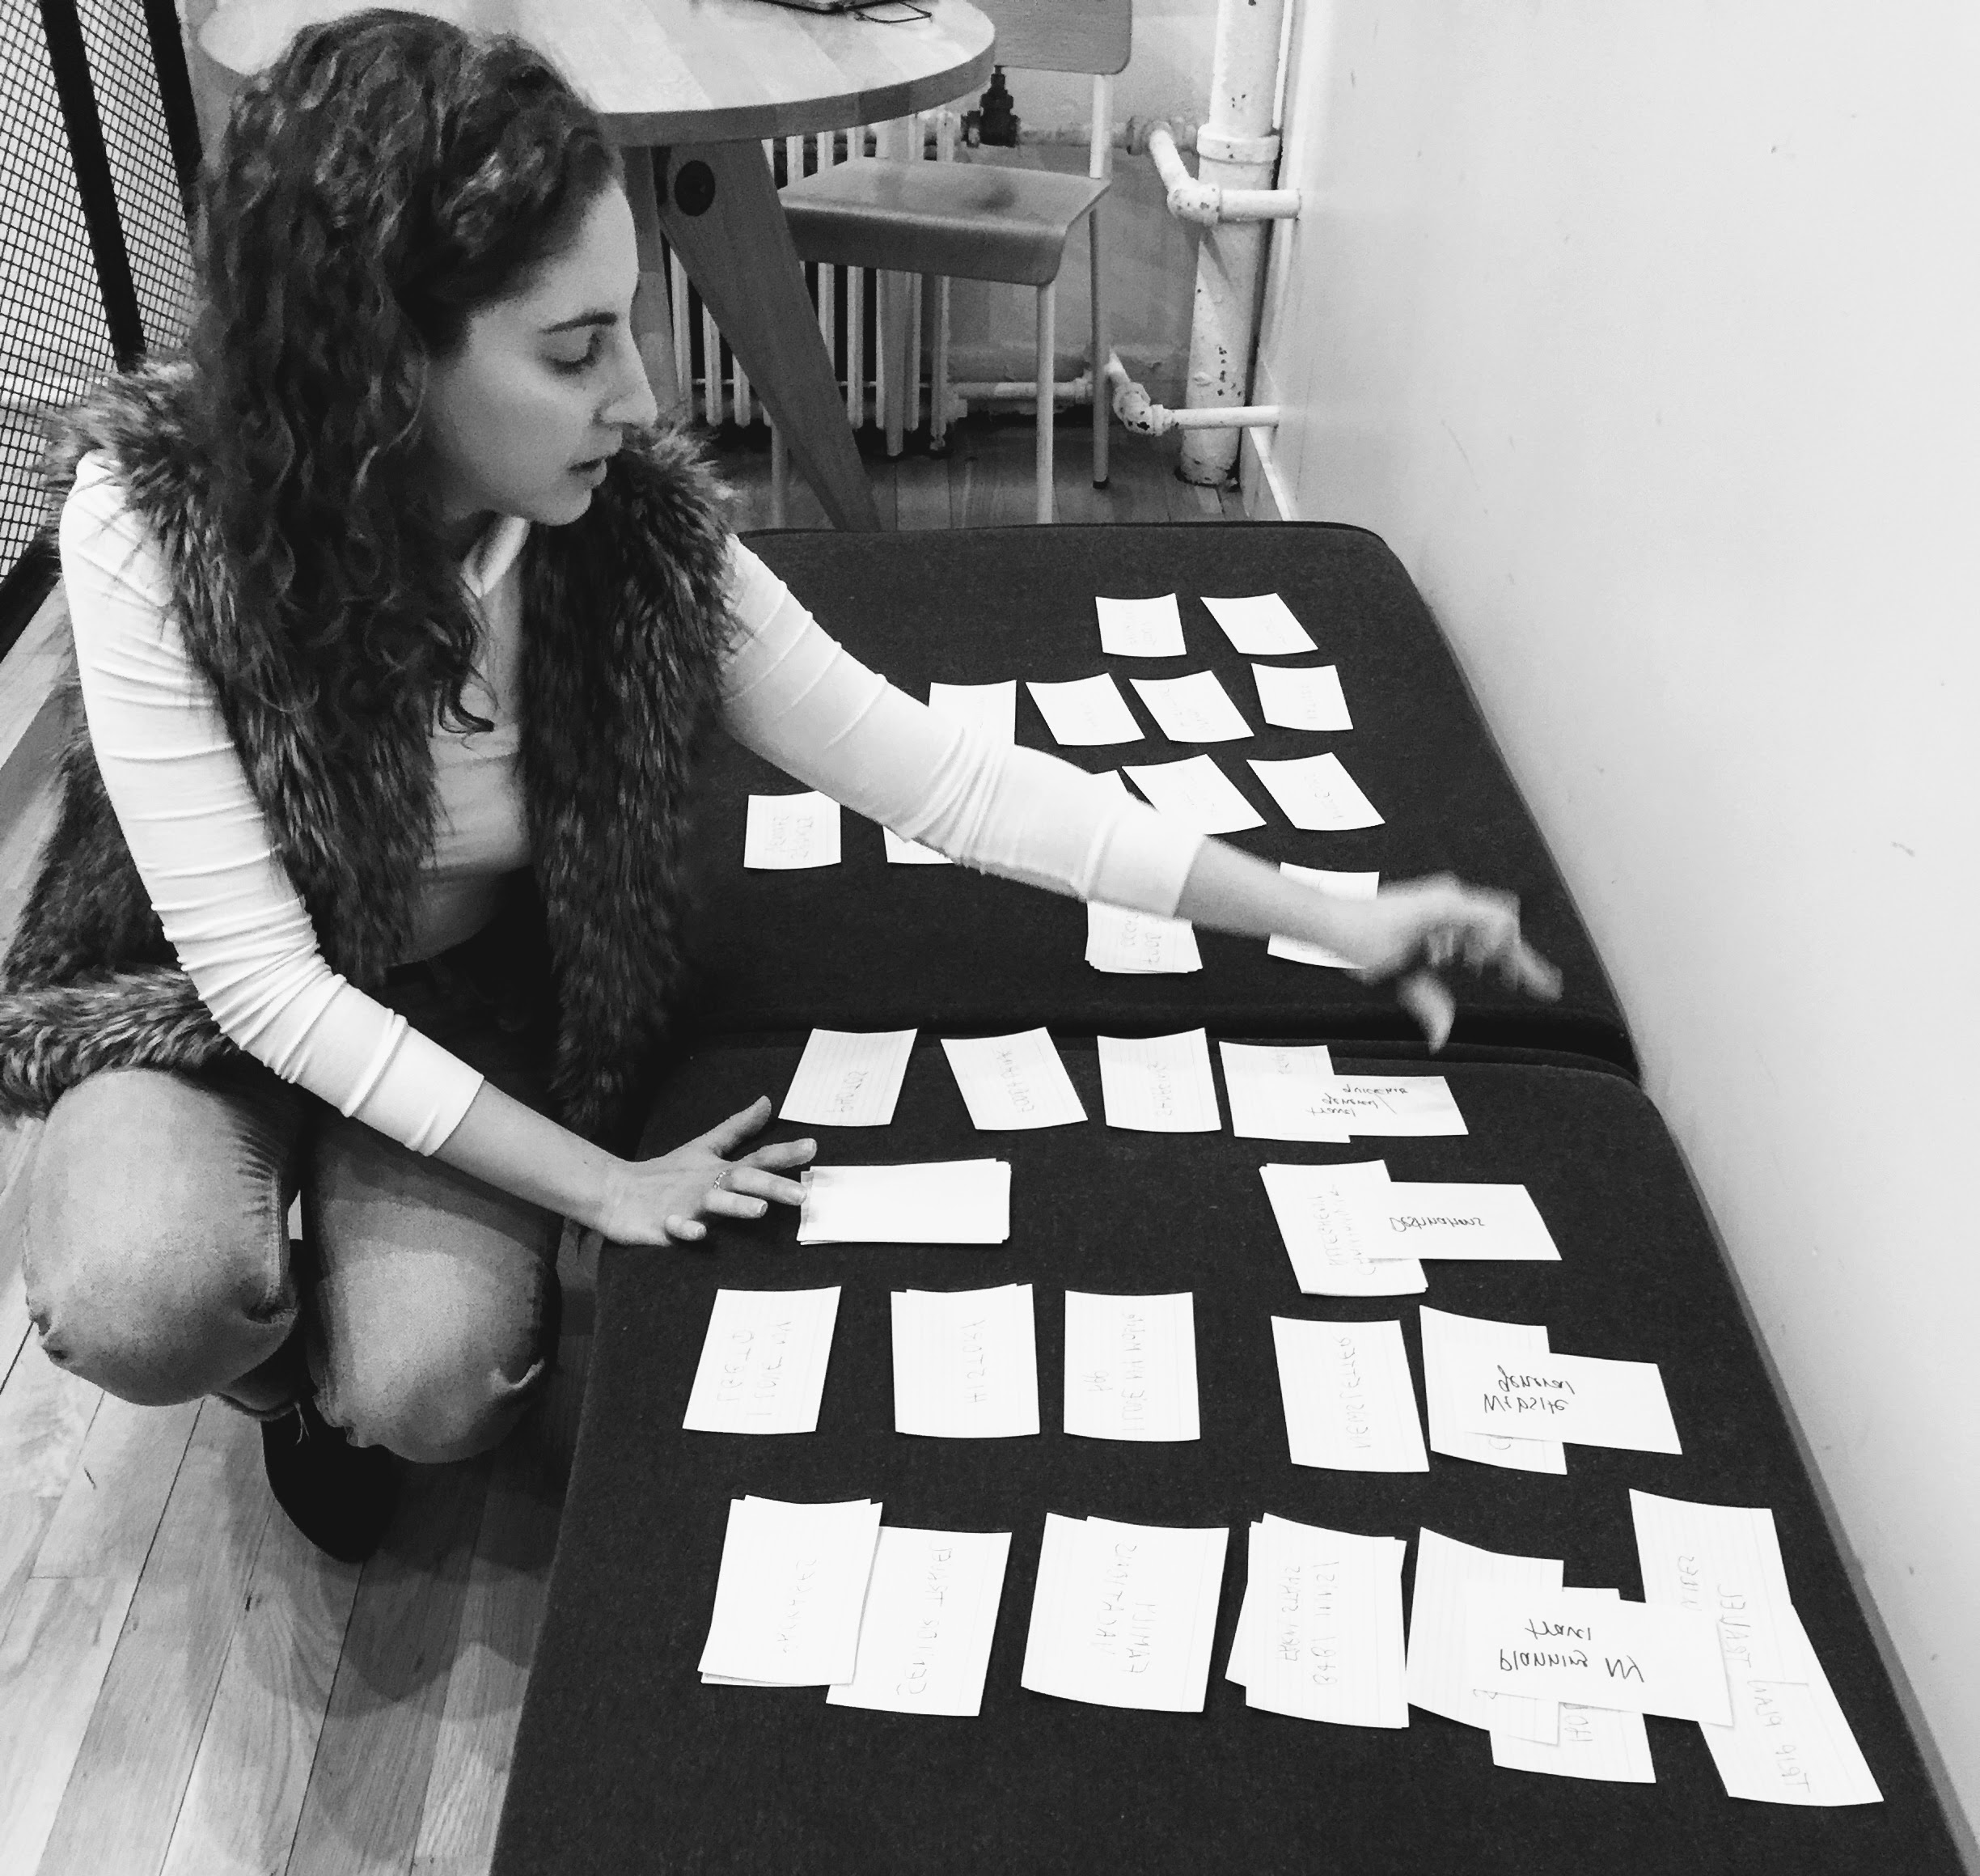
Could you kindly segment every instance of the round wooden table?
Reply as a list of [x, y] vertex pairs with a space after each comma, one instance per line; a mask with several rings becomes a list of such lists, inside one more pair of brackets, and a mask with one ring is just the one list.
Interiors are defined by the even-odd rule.
[[[874, 528], [879, 522], [760, 141], [880, 121], [945, 103], [983, 83], [992, 66], [993, 27], [968, 0], [918, 0], [928, 18], [887, 24], [854, 14], [819, 15], [758, 0], [401, 0], [405, 6], [476, 30], [514, 32], [549, 55], [600, 112], [613, 136], [630, 150], [652, 150], [652, 163], [628, 163], [645, 270], [658, 267], [658, 234], [663, 230], [826, 509], [838, 526]], [[202, 49], [229, 72], [251, 74], [272, 61], [299, 28], [362, 11], [365, 0], [224, 0], [199, 33]], [[910, 10], [888, 3], [871, 11], [892, 16]]]

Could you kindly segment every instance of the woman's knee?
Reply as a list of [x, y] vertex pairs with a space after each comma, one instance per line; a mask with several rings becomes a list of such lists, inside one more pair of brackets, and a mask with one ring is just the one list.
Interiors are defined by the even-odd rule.
[[329, 1363], [319, 1386], [318, 1406], [327, 1422], [342, 1427], [358, 1445], [383, 1446], [416, 1463], [438, 1463], [472, 1458], [496, 1447], [506, 1438], [535, 1398], [548, 1366], [539, 1332], [534, 1323], [458, 1326], [451, 1332], [380, 1338]]

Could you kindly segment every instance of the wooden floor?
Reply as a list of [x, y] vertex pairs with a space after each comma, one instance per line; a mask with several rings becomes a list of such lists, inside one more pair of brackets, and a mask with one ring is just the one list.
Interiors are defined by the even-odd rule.
[[[590, 1247], [567, 1232], [562, 1266], [568, 1297], [560, 1367], [544, 1406], [499, 1454], [470, 1464], [417, 1470], [381, 1553], [360, 1570], [324, 1559], [275, 1510], [262, 1480], [257, 1428], [214, 1402], [136, 1409], [65, 1374], [41, 1356], [29, 1332], [19, 1268], [23, 1165], [33, 1146], [32, 1127], [0, 1133], [0, 1876], [466, 1875], [486, 1870], [556, 1536], [592, 1322]], [[884, 520], [904, 528], [1020, 524], [1031, 519], [1033, 432], [1028, 422], [976, 421], [958, 428], [946, 456], [869, 459]], [[1239, 517], [1235, 494], [1189, 489], [1174, 478], [1174, 443], [1115, 435], [1111, 486], [1090, 487], [1087, 432], [1068, 425], [1059, 432], [1059, 516], [1064, 521], [1191, 521]], [[0, 940], [15, 923], [50, 805], [44, 790], [0, 832]], [[762, 435], [718, 439], [742, 527], [768, 525], [768, 451]], [[821, 525], [815, 502], [801, 490], [790, 504], [791, 526]]]

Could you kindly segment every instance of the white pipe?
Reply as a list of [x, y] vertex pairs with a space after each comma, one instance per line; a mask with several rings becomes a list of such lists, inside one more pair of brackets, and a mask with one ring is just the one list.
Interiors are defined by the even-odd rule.
[[1280, 421], [1281, 406], [1217, 405], [1177, 410], [1153, 402], [1143, 385], [1132, 379], [1117, 353], [1110, 353], [1105, 375], [1113, 386], [1112, 409], [1124, 427], [1143, 434], [1163, 435], [1175, 429], [1187, 432], [1216, 430], [1276, 427]]
[[1171, 128], [1166, 121], [1158, 121], [1149, 128], [1147, 149], [1167, 189], [1167, 207], [1177, 218], [1208, 227], [1225, 222], [1246, 222], [1295, 218], [1301, 213], [1301, 197], [1298, 189], [1225, 188], [1192, 177], [1181, 159]]

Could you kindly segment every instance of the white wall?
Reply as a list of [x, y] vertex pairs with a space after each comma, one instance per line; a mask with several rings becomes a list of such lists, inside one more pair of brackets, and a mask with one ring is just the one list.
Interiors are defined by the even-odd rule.
[[1980, 27], [1964, 0], [1301, 0], [1284, 176], [1309, 192], [1305, 218], [1278, 231], [1257, 396], [1290, 407], [1273, 453], [1280, 500], [1297, 515], [1364, 523], [1387, 537], [1437, 609], [1607, 959], [1644, 1052], [1647, 1082], [1701, 1180], [1851, 1552], [1971, 1822], [1980, 1816], [1980, 1281], [1970, 1168], [1980, 1162], [1975, 933], [1980, 849]]

